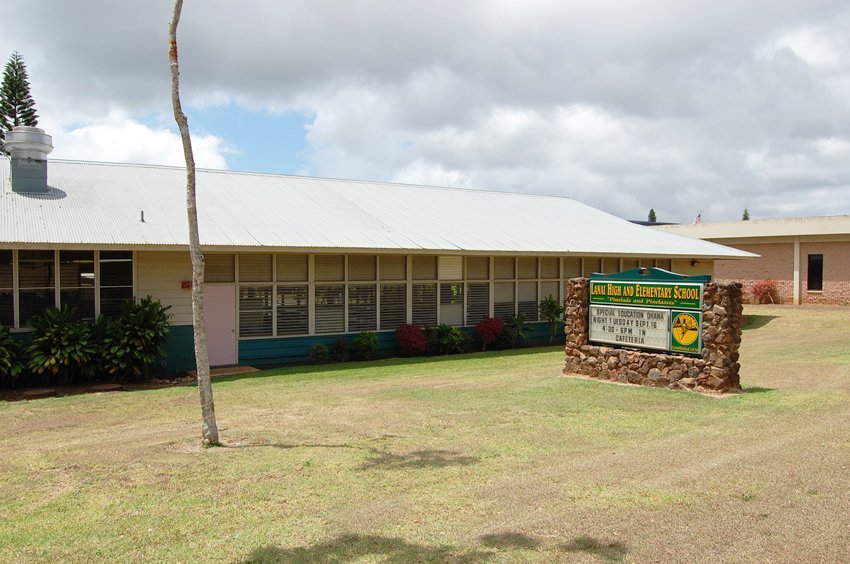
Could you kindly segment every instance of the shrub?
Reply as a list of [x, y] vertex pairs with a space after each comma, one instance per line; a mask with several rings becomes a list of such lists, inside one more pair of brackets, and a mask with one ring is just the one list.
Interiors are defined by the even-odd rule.
[[559, 304], [557, 300], [550, 294], [547, 298], [540, 302], [539, 307], [540, 314], [542, 319], [550, 323], [550, 335], [549, 344], [551, 345], [557, 332], [559, 325], [564, 322], [565, 307]]
[[525, 314], [521, 312], [520, 313], [509, 316], [505, 323], [505, 335], [507, 340], [512, 348], [516, 348], [520, 342], [526, 340], [532, 332], [532, 328], [527, 325], [525, 319]]
[[353, 359], [358, 360], [368, 360], [372, 359], [376, 356], [378, 348], [378, 342], [377, 335], [373, 332], [365, 331], [358, 334], [351, 343], [351, 354]]
[[24, 353], [24, 348], [21, 343], [12, 337], [7, 328], [0, 327], [0, 386], [12, 386], [17, 379], [25, 369], [27, 362]]
[[756, 303], [760, 304], [773, 303], [771, 304], [779, 303], [779, 297], [775, 282], [772, 280], [768, 279], [766, 280], [761, 280], [754, 283], [751, 289], [751, 292]]
[[30, 370], [38, 375], [47, 374], [47, 382], [69, 383], [83, 373], [83, 369], [98, 355], [98, 348], [93, 338], [92, 324], [73, 321], [74, 309], [65, 305], [62, 309], [52, 307], [45, 309], [41, 315], [34, 316], [31, 320], [33, 330], [32, 339], [28, 349]]
[[482, 344], [482, 351], [485, 351], [487, 346], [496, 342], [504, 331], [504, 323], [501, 319], [491, 318], [487, 318], [480, 321], [475, 327], [475, 329]]
[[163, 353], [162, 348], [166, 336], [170, 329], [170, 306], [163, 307], [159, 301], [147, 295], [136, 303], [130, 300], [124, 304], [121, 316], [111, 321], [101, 318], [95, 323], [96, 331], [104, 331], [106, 335], [103, 341], [103, 357], [104, 369], [111, 374], [126, 377], [136, 377], [143, 376], [146, 381], [149, 377], [150, 368]]
[[349, 360], [349, 344], [347, 340], [343, 338], [338, 338], [335, 342], [333, 346], [332, 353], [332, 359], [337, 362], [345, 362]]
[[406, 324], [398, 327], [396, 332], [399, 348], [403, 356], [415, 356], [424, 354], [427, 349], [427, 341], [424, 333], [421, 327], [417, 325]]
[[443, 355], [454, 354], [463, 352], [466, 342], [466, 337], [460, 329], [446, 324], [441, 324], [435, 327], [430, 327], [425, 330], [425, 335], [429, 354], [436, 355]]
[[326, 345], [319, 343], [311, 347], [309, 351], [309, 355], [311, 362], [319, 364], [327, 361], [329, 357], [328, 349]]

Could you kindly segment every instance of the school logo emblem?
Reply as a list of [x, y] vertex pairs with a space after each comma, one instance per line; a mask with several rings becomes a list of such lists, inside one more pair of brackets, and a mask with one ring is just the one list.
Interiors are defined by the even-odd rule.
[[671, 349], [683, 352], [699, 352], [701, 314], [697, 312], [673, 312], [671, 326]]

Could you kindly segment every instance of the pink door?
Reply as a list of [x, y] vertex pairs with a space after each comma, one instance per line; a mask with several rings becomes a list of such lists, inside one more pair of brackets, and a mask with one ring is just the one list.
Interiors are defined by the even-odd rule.
[[210, 366], [234, 365], [238, 363], [236, 330], [236, 287], [232, 285], [205, 285], [204, 290], [204, 305]]

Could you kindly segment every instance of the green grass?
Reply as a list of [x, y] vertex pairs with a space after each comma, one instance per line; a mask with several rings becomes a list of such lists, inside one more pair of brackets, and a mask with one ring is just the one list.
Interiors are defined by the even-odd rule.
[[[841, 469], [848, 465], [848, 331], [841, 322], [847, 309], [823, 309], [817, 317], [800, 308], [750, 308], [751, 319], [766, 318], [748, 326], [742, 351], [743, 383], [748, 392], [721, 399], [689, 393], [561, 378], [562, 351], [550, 348], [433, 359], [391, 360], [334, 366], [285, 368], [215, 381], [216, 406], [225, 448], [200, 449], [197, 389], [189, 387], [0, 403], [0, 561], [390, 561], [572, 560], [721, 559], [829, 558], [846, 553], [847, 490]], [[813, 339], [817, 328], [829, 328], [830, 339]]]

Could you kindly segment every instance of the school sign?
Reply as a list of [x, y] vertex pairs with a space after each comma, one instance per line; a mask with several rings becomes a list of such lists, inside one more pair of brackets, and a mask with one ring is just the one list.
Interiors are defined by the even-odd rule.
[[694, 355], [699, 355], [702, 348], [702, 313], [704, 284], [710, 281], [710, 276], [690, 276], [680, 275], [656, 268], [638, 268], [611, 275], [595, 274], [590, 276], [589, 339], [592, 343], [605, 344]]

